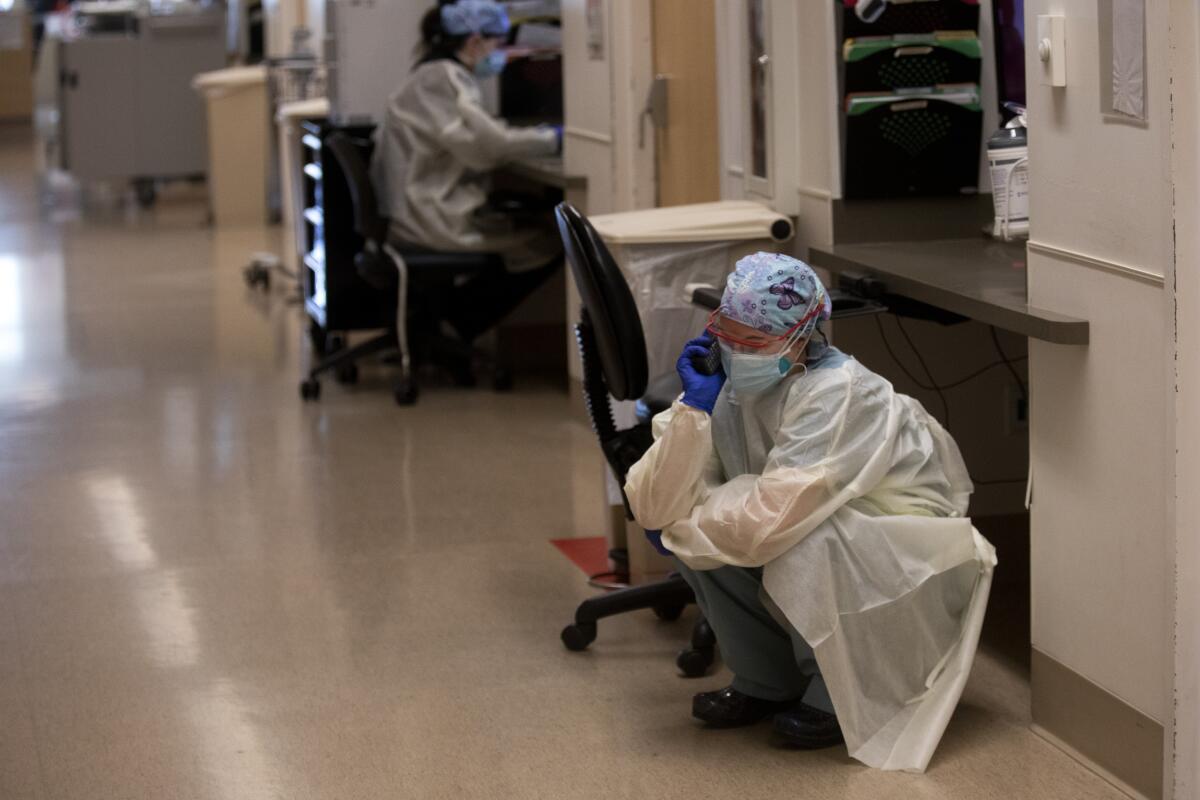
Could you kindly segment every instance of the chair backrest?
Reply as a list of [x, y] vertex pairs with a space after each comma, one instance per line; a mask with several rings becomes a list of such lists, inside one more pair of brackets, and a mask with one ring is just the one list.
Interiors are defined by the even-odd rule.
[[326, 144], [333, 153], [347, 181], [354, 208], [354, 221], [356, 233], [379, 247], [386, 241], [388, 222], [379, 215], [377, 200], [360, 143], [345, 133], [337, 132], [326, 138]]
[[565, 201], [556, 207], [555, 216], [569, 264], [584, 308], [592, 325], [600, 362], [609, 392], [617, 400], [636, 400], [645, 393], [648, 380], [648, 360], [643, 329], [633, 296], [625, 279], [607, 247], [586, 217]]

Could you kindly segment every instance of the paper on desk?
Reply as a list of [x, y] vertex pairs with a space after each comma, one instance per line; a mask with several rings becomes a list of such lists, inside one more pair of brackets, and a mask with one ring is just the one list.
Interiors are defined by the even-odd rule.
[[2, 13], [0, 17], [0, 50], [23, 50], [25, 46], [24, 35], [24, 15], [16, 13]]
[[1112, 0], [1113, 102], [1113, 110], [1141, 120], [1145, 120], [1145, 0]]
[[562, 45], [562, 35], [560, 27], [541, 23], [525, 23], [518, 28], [515, 46], [522, 47], [552, 49], [559, 49]]

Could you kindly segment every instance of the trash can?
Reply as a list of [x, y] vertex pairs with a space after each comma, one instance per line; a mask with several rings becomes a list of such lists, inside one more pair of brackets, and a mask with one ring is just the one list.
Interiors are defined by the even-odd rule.
[[229, 68], [202, 73], [193, 80], [193, 87], [205, 97], [207, 110], [209, 161], [209, 193], [214, 222], [218, 227], [261, 226], [268, 222], [269, 188], [270, 116], [267, 104], [267, 73], [263, 66]]
[[688, 284], [706, 284], [721, 287], [739, 257], [762, 250], [777, 251], [779, 243], [791, 239], [794, 229], [790, 220], [762, 204], [748, 201], [723, 201], [620, 213], [591, 217], [591, 222], [609, 248], [630, 286], [643, 324], [648, 353], [650, 385], [655, 385], [674, 373], [675, 363], [685, 342], [701, 333], [709, 312], [692, 304]]

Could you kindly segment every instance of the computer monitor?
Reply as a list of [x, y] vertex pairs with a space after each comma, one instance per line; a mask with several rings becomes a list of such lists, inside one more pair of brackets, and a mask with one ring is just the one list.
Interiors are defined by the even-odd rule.
[[1014, 113], [1005, 106], [1006, 102], [1024, 107], [1026, 103], [1025, 74], [1025, 41], [1024, 0], [993, 0], [993, 17], [999, 102], [1005, 119], [1012, 117]]
[[561, 124], [563, 120], [563, 68], [561, 55], [543, 55], [512, 60], [500, 75], [500, 114], [511, 122], [522, 124], [548, 123]]

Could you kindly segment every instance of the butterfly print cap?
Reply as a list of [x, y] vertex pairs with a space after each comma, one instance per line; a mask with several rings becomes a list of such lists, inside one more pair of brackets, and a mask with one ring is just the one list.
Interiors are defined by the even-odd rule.
[[722, 315], [767, 334], [781, 336], [794, 328], [802, 320], [806, 320], [797, 338], [808, 338], [822, 320], [829, 319], [833, 308], [827, 291], [811, 267], [798, 259], [783, 254], [760, 252], [741, 258], [736, 264], [735, 271], [729, 275], [719, 310]]

